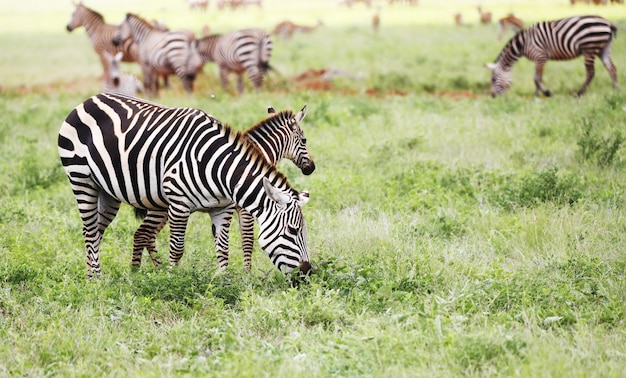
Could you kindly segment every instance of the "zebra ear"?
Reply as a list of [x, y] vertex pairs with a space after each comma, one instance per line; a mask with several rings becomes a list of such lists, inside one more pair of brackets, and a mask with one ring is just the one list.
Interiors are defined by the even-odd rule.
[[304, 107], [297, 113], [295, 118], [297, 123], [299, 124], [304, 118], [306, 114], [306, 105], [304, 105]]
[[307, 191], [302, 191], [299, 195], [299, 202], [300, 206], [301, 206], [305, 204], [309, 201], [309, 192]]
[[488, 63], [484, 66], [487, 68], [491, 70], [491, 71], [496, 70], [494, 69], [498, 66], [494, 63]]
[[276, 111], [272, 106], [268, 106], [267, 110], [268, 112], [268, 114], [275, 114], [276, 112]]
[[279, 205], [279, 207], [284, 208], [288, 205], [291, 200], [291, 198], [289, 194], [273, 186], [265, 176], [263, 179], [263, 184], [264, 188], [270, 199], [271, 199]]

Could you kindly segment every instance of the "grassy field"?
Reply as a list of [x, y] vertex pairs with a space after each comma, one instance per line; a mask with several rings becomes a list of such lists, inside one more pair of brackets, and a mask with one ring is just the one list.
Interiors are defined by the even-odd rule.
[[[88, 1], [86, 5], [100, 11], [108, 22], [117, 24], [128, 11], [198, 33], [206, 23], [215, 33], [251, 26], [268, 28], [285, 19], [308, 25], [324, 22], [315, 33], [275, 40], [271, 74], [259, 93], [247, 86], [243, 97], [220, 89], [215, 65], [206, 65], [192, 95], [186, 95], [178, 78], [155, 101], [171, 106], [196, 106], [241, 130], [264, 118], [267, 104], [279, 110], [309, 108], [303, 126], [318, 169], [306, 178], [288, 161], [279, 166], [297, 189], [311, 191], [311, 200], [304, 208], [315, 273], [308, 284], [294, 289], [256, 246], [252, 273], [244, 273], [237, 226], [231, 231], [231, 265], [227, 274], [218, 274], [208, 218], [200, 213], [191, 217], [183, 260], [177, 269], [153, 268], [146, 259], [138, 272], [130, 269], [133, 232], [139, 223], [125, 206], [106, 233], [101, 250], [102, 278], [90, 282], [86, 277], [84, 244], [76, 203], [58, 158], [56, 142], [59, 126], [73, 107], [101, 89], [101, 69], [83, 27], [69, 34], [65, 29], [73, 8], [70, 2], [36, 0], [4, 4], [0, 19], [0, 347], [0, 376], [246, 376], [445, 377], [622, 377], [626, 368], [626, 178], [625, 167], [626, 75], [626, 6], [570, 6], [568, 1], [480, 1], [497, 18], [511, 12], [530, 22], [579, 14], [601, 14], [620, 28], [612, 50], [622, 88], [613, 91], [607, 71], [597, 62], [595, 78], [584, 99], [571, 96], [584, 81], [583, 60], [547, 63], [544, 80], [554, 97], [534, 97], [533, 65], [524, 59], [513, 68], [513, 87], [500, 99], [488, 96], [490, 73], [483, 65], [494, 60], [506, 41], [498, 41], [496, 25], [478, 26], [477, 2], [423, 0], [418, 7], [381, 5], [381, 30], [374, 34], [369, 24], [375, 9], [359, 4], [349, 9], [330, 1], [265, 1], [262, 9], [216, 11], [214, 0], [206, 13], [189, 10], [184, 1]], [[355, 74], [328, 82], [295, 79], [303, 71], [333, 67]], [[157, 239], [161, 258], [167, 259], [167, 228]], [[470, 28], [454, 27], [453, 14], [460, 11]], [[138, 74], [138, 66], [127, 64], [124, 69]]]

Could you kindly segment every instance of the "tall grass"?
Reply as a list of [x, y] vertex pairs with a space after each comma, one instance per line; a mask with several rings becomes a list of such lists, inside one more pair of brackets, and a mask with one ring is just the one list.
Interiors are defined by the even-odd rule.
[[[309, 109], [303, 126], [318, 170], [306, 178], [288, 161], [279, 165], [296, 188], [310, 190], [311, 200], [304, 208], [315, 273], [307, 284], [294, 289], [257, 247], [251, 274], [243, 272], [238, 232], [231, 232], [231, 265], [227, 274], [218, 274], [208, 216], [194, 213], [188, 229], [185, 255], [176, 269], [155, 268], [146, 260], [138, 272], [130, 269], [132, 235], [138, 224], [129, 207], [124, 206], [103, 239], [101, 279], [87, 281], [81, 224], [75, 202], [57, 155], [56, 138], [61, 122], [74, 106], [101, 89], [100, 68], [83, 29], [65, 32], [72, 5], [42, 1], [9, 4], [1, 14], [0, 97], [0, 333], [0, 375], [59, 376], [127, 375], [132, 376], [450, 376], [622, 376], [626, 368], [626, 299], [624, 133], [626, 93], [612, 90], [610, 79], [601, 66], [584, 98], [573, 97], [585, 77], [582, 60], [548, 63], [544, 78], [554, 97], [534, 98], [533, 65], [522, 60], [513, 68], [513, 87], [503, 98], [488, 97], [489, 71], [482, 66], [496, 57], [504, 42], [497, 42], [495, 26], [478, 26], [474, 3], [424, 1], [417, 7], [383, 6], [381, 30], [375, 35], [368, 23], [374, 11], [358, 4], [351, 9], [328, 2], [264, 1], [264, 8], [239, 11], [190, 12], [182, 1], [93, 2], [87, 3], [115, 23], [128, 10], [198, 32], [206, 22], [215, 32], [255, 25], [269, 28], [284, 18], [311, 25], [321, 19], [325, 25], [313, 34], [275, 41], [272, 64], [280, 74], [272, 73], [259, 93], [247, 86], [242, 97], [220, 90], [215, 66], [206, 66], [193, 95], [185, 95], [178, 79], [172, 78], [173, 87], [152, 100], [171, 106], [199, 107], [241, 130], [263, 119], [268, 104], [278, 109]], [[612, 49], [621, 84], [625, 81], [626, 39], [620, 35], [626, 6], [591, 7], [560, 1], [482, 1], [496, 16], [512, 11], [528, 22], [580, 13], [604, 14], [621, 27]], [[361, 79], [338, 78], [325, 90], [314, 89], [316, 83], [293, 81], [303, 70], [333, 67], [347, 70]], [[452, 15], [458, 11], [474, 26], [465, 30], [452, 26]], [[167, 259], [167, 228], [157, 240], [162, 261]], [[136, 65], [126, 65], [126, 70], [138, 73]]]

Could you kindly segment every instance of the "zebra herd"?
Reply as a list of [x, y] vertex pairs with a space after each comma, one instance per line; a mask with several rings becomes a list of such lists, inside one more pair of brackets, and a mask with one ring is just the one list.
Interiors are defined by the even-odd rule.
[[[170, 108], [121, 93], [114, 93], [121, 83], [138, 87], [142, 84], [118, 72], [121, 61], [138, 61], [142, 67], [145, 91], [156, 94], [159, 78], [175, 74], [182, 80], [186, 90], [190, 92], [199, 67], [207, 61], [218, 62], [222, 87], [226, 87], [226, 77], [229, 72], [238, 73], [238, 92], [243, 92], [242, 73], [246, 72], [256, 88], [260, 87], [269, 62], [273, 43], [263, 30], [247, 29], [223, 35], [211, 35], [197, 39], [188, 31], [164, 31], [135, 15], [129, 13], [121, 25], [112, 27], [104, 24], [101, 16], [79, 4], [67, 28], [71, 31], [81, 25], [85, 27], [105, 69], [105, 87], [108, 92], [93, 96], [72, 110], [61, 126], [58, 139], [58, 150], [76, 200], [82, 222], [89, 277], [100, 274], [99, 249], [104, 234], [123, 202], [146, 214], [134, 235], [132, 265], [139, 266], [145, 248], [155, 266], [160, 264], [156, 254], [156, 237], [166, 223], [170, 224], [170, 267], [177, 265], [184, 253], [185, 234], [190, 214], [199, 210], [210, 215], [219, 270], [227, 269], [229, 259], [229, 230], [234, 212], [238, 213], [246, 271], [250, 269], [254, 238], [254, 220], [259, 223], [258, 242], [278, 270], [288, 274], [295, 270], [304, 275], [311, 270], [302, 206], [309, 200], [309, 192], [296, 190], [275, 166], [282, 158], [290, 159], [306, 176], [314, 172], [315, 166], [300, 125], [306, 114], [306, 106], [296, 113], [289, 111], [277, 112], [270, 107], [266, 118], [244, 132], [237, 131], [201, 110], [190, 108]], [[548, 60], [568, 60], [583, 55], [588, 76], [576, 95], [583, 95], [594, 75], [594, 58], [599, 57], [607, 69], [615, 88], [617, 84], [616, 69], [610, 57], [611, 43], [616, 34], [616, 27], [604, 18], [593, 16], [579, 16], [548, 22], [541, 22], [519, 32], [506, 44], [494, 63], [487, 65], [492, 71], [491, 95], [503, 94], [511, 84], [510, 71], [515, 62], [524, 56], [536, 63], [535, 83], [537, 94], [551, 95], [542, 82], [543, 67]]]
[[[218, 64], [222, 89], [227, 90], [227, 75], [233, 71], [238, 77], [238, 93], [243, 94], [243, 74], [246, 73], [257, 89], [261, 87], [264, 76], [270, 67], [269, 62], [272, 51], [272, 42], [268, 33], [261, 29], [253, 28], [235, 31], [230, 33], [210, 35], [197, 39], [194, 33], [188, 30], [168, 30], [154, 22], [150, 22], [130, 12], [119, 26], [106, 24], [101, 14], [78, 2], [66, 29], [71, 31], [80, 26], [84, 26], [95, 51], [99, 55], [104, 73], [104, 88], [109, 91], [132, 95], [143, 89], [148, 95], [157, 96], [159, 87], [158, 78], [162, 76], [167, 87], [167, 77], [174, 74], [179, 77], [188, 93], [192, 93], [194, 81], [206, 62], [213, 62]], [[115, 75], [111, 71], [114, 64], [113, 58], [122, 53], [119, 61], [140, 63], [143, 77], [143, 86], [136, 85], [136, 80], [128, 80], [121, 82], [110, 80]]]

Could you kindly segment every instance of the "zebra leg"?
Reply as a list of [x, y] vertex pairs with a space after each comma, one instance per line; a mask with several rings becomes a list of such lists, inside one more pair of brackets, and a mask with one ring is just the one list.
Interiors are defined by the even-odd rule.
[[536, 86], [536, 90], [535, 94], [538, 95], [542, 93], [549, 98], [551, 96], [551, 92], [543, 85], [542, 81], [543, 71], [547, 60], [542, 60], [544, 59], [536, 61], [535, 74], [534, 81]]
[[225, 208], [210, 210], [209, 213], [211, 217], [212, 227], [212, 233], [213, 233], [219, 270], [223, 271], [227, 268], [229, 261], [229, 230], [234, 209], [234, 205]]
[[601, 60], [608, 72], [611, 78], [613, 87], [615, 89], [617, 89], [617, 74], [615, 66], [610, 56], [610, 44], [603, 49], [600, 56]]
[[143, 249], [146, 248], [155, 267], [160, 265], [160, 262], [157, 256], [156, 243], [157, 235], [167, 222], [167, 217], [168, 215], [166, 211], [160, 211], [150, 210], [135, 233], [134, 236], [132, 262], [132, 266], [139, 268], [141, 263]]
[[99, 261], [99, 248], [103, 234], [100, 230], [99, 213], [98, 209], [99, 199], [99, 190], [91, 180], [81, 175], [81, 177], [73, 172], [68, 172], [72, 189], [77, 201], [80, 215], [83, 225], [83, 232], [86, 254], [87, 274], [90, 279], [96, 275], [100, 275], [101, 271]]
[[119, 210], [121, 203], [112, 197], [101, 191], [98, 196], [98, 231], [102, 237], [105, 231], [111, 222], [112, 222]]
[[254, 240], [254, 219], [250, 213], [244, 209], [237, 207], [238, 216], [240, 228], [241, 237], [242, 241], [243, 257], [243, 266], [246, 271], [251, 271], [251, 261], [253, 252]]
[[178, 204], [176, 205], [170, 205], [168, 212], [168, 219], [170, 223], [170, 269], [179, 263], [180, 258], [184, 255], [184, 244], [186, 229], [190, 213], [190, 209], [184, 205]]
[[223, 90], [226, 91], [227, 85], [227, 79], [228, 71], [225, 69], [221, 67], [219, 69], [220, 84]]
[[237, 84], [238, 94], [241, 95], [243, 94], [243, 88], [244, 90], [243, 81], [243, 75], [242, 73], [238, 73], [238, 79]]
[[579, 91], [576, 93], [578, 97], [582, 96], [585, 92], [588, 86], [593, 78], [595, 74], [595, 69], [594, 64], [595, 60], [595, 56], [591, 54], [584, 54], [585, 61], [586, 77], [585, 81]]

